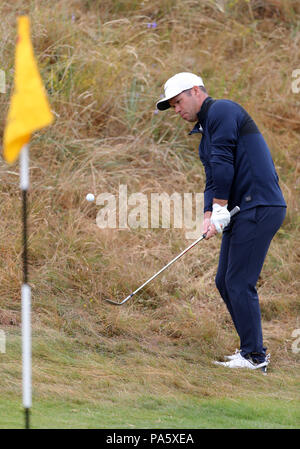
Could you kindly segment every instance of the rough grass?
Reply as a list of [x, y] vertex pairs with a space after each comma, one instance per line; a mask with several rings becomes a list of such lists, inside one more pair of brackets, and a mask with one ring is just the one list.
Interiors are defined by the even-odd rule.
[[[297, 398], [299, 383], [295, 375], [296, 359], [287, 363], [285, 359], [274, 359], [272, 369], [267, 377], [258, 372], [229, 372], [212, 365], [207, 345], [202, 342], [198, 346], [178, 341], [170, 342], [170, 338], [162, 338], [154, 340], [153, 336], [145, 336], [143, 341], [134, 340], [132, 335], [121, 338], [113, 337], [99, 338], [98, 346], [91, 348], [86, 341], [70, 338], [64, 333], [35, 326], [33, 342], [33, 391], [32, 428], [225, 428], [297, 428], [299, 421], [299, 410]], [[1, 371], [3, 380], [0, 407], [1, 419], [0, 428], [23, 428], [23, 417], [21, 399], [21, 333], [15, 330], [8, 330], [8, 345]]]
[[[171, 0], [163, 1], [39, 1], [1, 2], [0, 44], [1, 68], [6, 72], [7, 94], [0, 94], [0, 128], [2, 134], [12, 86], [17, 12], [30, 13], [34, 48], [56, 120], [53, 126], [34, 135], [31, 144], [31, 179], [29, 227], [30, 282], [32, 287], [34, 376], [36, 401], [54, 396], [67, 401], [72, 397], [89, 402], [111, 395], [122, 403], [127, 394], [140, 396], [146, 387], [150, 396], [163, 397], [170, 393], [175, 402], [177, 396], [208, 397], [217, 401], [239, 397], [244, 401], [250, 390], [254, 400], [294, 401], [296, 393], [298, 355], [292, 352], [292, 332], [299, 327], [299, 96], [291, 91], [292, 71], [299, 67], [300, 10], [298, 2], [290, 0], [213, 1]], [[285, 223], [272, 242], [259, 283], [265, 342], [273, 357], [268, 378], [247, 373], [231, 374], [211, 366], [211, 360], [236, 349], [238, 342], [227, 312], [214, 285], [220, 238], [203, 242], [121, 309], [112, 308], [104, 302], [104, 298], [122, 299], [163, 266], [189, 244], [183, 229], [98, 229], [96, 222], [99, 206], [85, 202], [85, 194], [107, 192], [117, 195], [121, 184], [127, 185], [128, 193], [199, 192], [203, 191], [204, 175], [197, 153], [199, 137], [186, 136], [190, 128], [171, 113], [156, 114], [155, 102], [161, 93], [164, 81], [176, 71], [198, 71], [205, 80], [209, 93], [216, 98], [226, 97], [242, 103], [255, 119], [269, 144], [288, 206]], [[0, 354], [1, 394], [12, 399], [20, 396], [20, 355], [16, 338], [20, 331], [21, 237], [21, 207], [17, 164], [8, 167], [2, 160], [0, 164], [2, 212], [0, 230], [0, 326], [7, 334], [7, 355]]]

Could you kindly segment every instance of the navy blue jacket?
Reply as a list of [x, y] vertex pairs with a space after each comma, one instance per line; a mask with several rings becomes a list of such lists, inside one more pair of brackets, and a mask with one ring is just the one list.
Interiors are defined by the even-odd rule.
[[199, 147], [199, 156], [204, 166], [206, 177], [206, 183], [204, 195], [204, 211], [212, 211], [212, 198], [228, 200], [228, 210], [238, 205], [242, 211], [261, 205], [268, 206], [287, 206], [278, 183], [278, 178], [268, 146], [254, 121], [246, 111], [238, 104], [229, 100], [217, 100], [207, 97], [203, 103], [198, 114], [198, 121], [190, 135], [200, 131], [203, 135]]

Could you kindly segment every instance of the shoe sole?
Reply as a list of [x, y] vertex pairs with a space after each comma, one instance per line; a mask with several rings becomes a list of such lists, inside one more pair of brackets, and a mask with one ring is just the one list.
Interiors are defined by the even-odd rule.
[[212, 362], [216, 365], [223, 366], [227, 368], [234, 369], [244, 369], [257, 370], [261, 370], [263, 374], [267, 375], [267, 368], [269, 363], [267, 362], [259, 364], [259, 365], [252, 368], [248, 366], [236, 366], [234, 367], [224, 364], [229, 362], [224, 362], [214, 361]]

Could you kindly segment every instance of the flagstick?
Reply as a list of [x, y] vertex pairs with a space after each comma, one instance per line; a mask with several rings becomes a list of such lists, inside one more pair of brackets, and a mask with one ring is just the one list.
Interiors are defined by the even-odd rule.
[[23, 226], [23, 283], [21, 292], [22, 294], [22, 364], [23, 390], [23, 402], [25, 418], [25, 428], [30, 429], [30, 410], [32, 402], [31, 367], [31, 290], [28, 284], [28, 262], [27, 239], [27, 193], [29, 186], [29, 144], [23, 146], [20, 155], [20, 187], [22, 191]]

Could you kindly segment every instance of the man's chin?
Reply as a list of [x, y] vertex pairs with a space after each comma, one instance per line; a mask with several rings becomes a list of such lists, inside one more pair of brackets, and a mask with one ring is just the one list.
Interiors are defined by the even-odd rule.
[[181, 118], [186, 121], [190, 122], [194, 122], [197, 121], [197, 117], [192, 117], [186, 113], [182, 115]]

